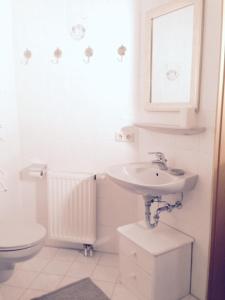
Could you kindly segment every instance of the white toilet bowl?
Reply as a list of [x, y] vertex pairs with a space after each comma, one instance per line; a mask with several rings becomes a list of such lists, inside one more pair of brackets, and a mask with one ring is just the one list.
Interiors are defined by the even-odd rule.
[[12, 274], [14, 269], [15, 263], [19, 262], [24, 261], [33, 257], [40, 251], [43, 246], [46, 233], [46, 229], [42, 225], [33, 223], [0, 223], [0, 283], [10, 278]]

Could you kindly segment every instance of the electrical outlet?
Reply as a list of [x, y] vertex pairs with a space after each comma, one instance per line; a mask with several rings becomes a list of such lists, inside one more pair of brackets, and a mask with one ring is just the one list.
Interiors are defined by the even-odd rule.
[[122, 132], [119, 132], [115, 133], [115, 141], [118, 142], [134, 142], [134, 133], [129, 133], [125, 132], [127, 133], [120, 131]]

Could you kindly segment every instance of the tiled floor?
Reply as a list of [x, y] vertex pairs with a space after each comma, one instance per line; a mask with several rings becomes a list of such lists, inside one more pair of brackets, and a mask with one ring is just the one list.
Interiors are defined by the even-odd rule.
[[[118, 279], [119, 275], [118, 266], [118, 256], [104, 253], [97, 253], [92, 257], [85, 258], [80, 252], [74, 250], [70, 250], [45, 247], [38, 255], [29, 261], [17, 264], [13, 276], [6, 282], [0, 285], [0, 300], [28, 300], [81, 279], [85, 277], [90, 277], [108, 296], [111, 300], [139, 300], [120, 284]], [[184, 300], [192, 300], [195, 298], [189, 297]]]

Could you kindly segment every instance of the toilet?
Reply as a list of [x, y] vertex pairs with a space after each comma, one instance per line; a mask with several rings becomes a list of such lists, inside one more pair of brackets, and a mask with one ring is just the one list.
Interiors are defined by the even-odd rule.
[[29, 259], [36, 255], [40, 251], [43, 246], [46, 235], [46, 229], [42, 225], [35, 223], [0, 223], [0, 282], [6, 281], [12, 274], [16, 263], [24, 261]]

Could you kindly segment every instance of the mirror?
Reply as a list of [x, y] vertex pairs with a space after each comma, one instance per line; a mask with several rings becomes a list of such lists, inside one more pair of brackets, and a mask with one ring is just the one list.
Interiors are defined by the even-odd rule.
[[146, 16], [146, 50], [145, 54], [146, 58], [145, 98], [145, 109], [153, 111], [179, 111], [181, 107], [188, 106], [198, 109], [199, 101], [199, 88], [201, 45], [202, 19], [202, 0], [187, 0], [183, 1], [177, 0], [153, 10], [149, 11]]

